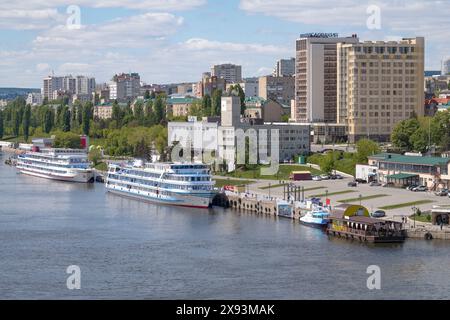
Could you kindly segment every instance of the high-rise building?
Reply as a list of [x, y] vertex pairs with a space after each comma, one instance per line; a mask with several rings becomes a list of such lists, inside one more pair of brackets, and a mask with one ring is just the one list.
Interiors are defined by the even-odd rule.
[[213, 92], [217, 89], [218, 90], [222, 90], [222, 92], [224, 92], [226, 88], [226, 80], [212, 75], [208, 72], [204, 72], [202, 76], [202, 80], [203, 81], [199, 82], [197, 90], [200, 89], [200, 91], [195, 96], [202, 97], [206, 95], [212, 96]]
[[340, 37], [334, 33], [314, 33], [310, 34], [303, 34], [296, 42], [295, 98], [294, 109], [292, 112], [292, 120], [296, 122], [336, 122], [337, 117], [336, 98], [337, 93], [336, 89], [337, 81], [336, 77], [337, 73], [336, 66], [337, 62], [336, 47], [337, 43], [357, 43], [358, 39], [355, 35], [348, 37]]
[[240, 65], [228, 64], [222, 64], [218, 65], [215, 65], [211, 67], [211, 76], [215, 76], [215, 77], [224, 79], [227, 83], [234, 83], [241, 82], [242, 80], [242, 69]]
[[130, 101], [134, 99], [140, 95], [140, 77], [138, 73], [132, 73], [128, 74], [122, 73], [114, 76], [109, 86], [110, 92], [110, 101], [116, 100], [120, 102], [125, 102]]
[[84, 76], [80, 76], [74, 77], [70, 75], [65, 76], [49, 76], [43, 79], [43, 85], [42, 92], [43, 98], [53, 99], [56, 96], [58, 96], [57, 92], [62, 93], [73, 95], [91, 95], [95, 90], [95, 78], [88, 77]]
[[450, 75], [450, 58], [443, 60], [442, 65], [442, 70], [441, 74], [445, 76], [446, 75]]
[[282, 59], [278, 60], [274, 69], [273, 74], [274, 77], [290, 76], [294, 76], [295, 74], [295, 58], [291, 57], [293, 58], [287, 59]]
[[424, 37], [408, 38], [399, 41], [371, 41], [352, 43], [337, 43], [337, 123], [346, 123], [348, 127], [348, 138], [351, 143], [364, 137], [380, 141], [388, 141], [393, 128], [397, 123], [414, 115], [422, 116], [424, 112]]
[[95, 78], [83, 76], [77, 76], [76, 79], [76, 86], [75, 93], [78, 95], [92, 95], [93, 92], [95, 92], [96, 85], [95, 80]]
[[270, 99], [286, 105], [290, 105], [291, 101], [295, 96], [295, 77], [282, 77], [264, 76], [259, 78], [259, 97], [266, 99]]

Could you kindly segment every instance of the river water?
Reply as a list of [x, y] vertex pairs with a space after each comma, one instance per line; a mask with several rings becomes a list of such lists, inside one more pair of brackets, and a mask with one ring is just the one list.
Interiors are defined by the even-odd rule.
[[[2, 154], [0, 160], [0, 299], [236, 299], [450, 299], [450, 242], [438, 241], [408, 240], [402, 245], [369, 245], [328, 237], [320, 231], [306, 227], [287, 219], [260, 216], [222, 209], [200, 210], [158, 206], [107, 194], [102, 184], [74, 184], [59, 182], [17, 174], [15, 168], [3, 164], [7, 156]], [[71, 265], [78, 265], [81, 271], [81, 290], [68, 290], [66, 283], [67, 277], [66, 268]], [[367, 268], [371, 265], [379, 265], [381, 273], [381, 290], [368, 290], [367, 285]]]

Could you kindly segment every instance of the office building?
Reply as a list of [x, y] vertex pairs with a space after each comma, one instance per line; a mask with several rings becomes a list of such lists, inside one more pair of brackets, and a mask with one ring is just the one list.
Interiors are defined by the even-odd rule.
[[337, 50], [337, 122], [347, 124], [349, 139], [352, 143], [362, 138], [368, 138], [380, 141], [389, 141], [392, 130], [398, 122], [409, 118], [414, 115], [423, 116], [424, 112], [424, 37], [402, 39], [401, 41], [369, 41], [354, 43], [337, 43]]
[[122, 73], [114, 76], [109, 86], [110, 92], [110, 100], [112, 101], [116, 100], [120, 102], [126, 102], [131, 101], [140, 95], [140, 77], [138, 73], [132, 73], [128, 74]]
[[337, 122], [337, 108], [336, 104], [337, 88], [337, 72], [336, 68], [337, 62], [337, 43], [357, 43], [358, 39], [355, 35], [348, 37], [340, 37], [334, 33], [312, 33], [301, 35], [296, 42], [296, 57], [295, 61], [296, 65], [295, 78], [295, 101], [292, 120], [296, 122]]

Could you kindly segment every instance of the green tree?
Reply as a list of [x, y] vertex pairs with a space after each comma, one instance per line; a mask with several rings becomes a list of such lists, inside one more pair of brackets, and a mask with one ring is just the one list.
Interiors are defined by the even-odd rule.
[[43, 131], [46, 133], [50, 133], [51, 129], [52, 130], [54, 122], [54, 115], [52, 109], [46, 107], [44, 114]]
[[18, 109], [14, 109], [12, 113], [12, 132], [15, 137], [18, 137], [19, 135], [20, 126], [21, 122], [20, 112]]
[[122, 110], [121, 110], [119, 105], [117, 101], [114, 101], [112, 105], [112, 120], [114, 120], [116, 124], [116, 128], [120, 128], [123, 116]]
[[54, 146], [58, 148], [72, 148], [76, 149], [81, 148], [81, 143], [80, 136], [74, 133], [70, 132], [65, 132], [59, 131], [55, 133], [55, 137]]
[[149, 90], [146, 90], [145, 92], [144, 99], [147, 100], [151, 98]]
[[429, 140], [429, 136], [428, 132], [424, 128], [420, 127], [410, 136], [410, 143], [412, 147], [413, 150], [417, 152], [425, 152], [427, 149], [428, 144]]
[[23, 117], [23, 125], [22, 123], [23, 129], [23, 133], [25, 141], [28, 142], [30, 126], [31, 116], [31, 106], [29, 105], [28, 104], [25, 108], [25, 109]]
[[68, 106], [66, 106], [63, 108], [62, 115], [62, 126], [61, 128], [63, 132], [67, 132], [71, 130], [71, 114]]
[[201, 103], [202, 105], [202, 113], [204, 116], [208, 116], [211, 115], [212, 103], [210, 95], [206, 94], [202, 97]]
[[102, 158], [102, 154], [100, 149], [96, 148], [92, 148], [89, 152], [88, 157], [89, 161], [91, 161], [92, 162], [94, 167], [98, 165], [101, 162]]
[[356, 162], [359, 163], [364, 164], [368, 162], [368, 156], [370, 156], [379, 153], [380, 151], [379, 145], [376, 142], [369, 139], [362, 139], [357, 142], [356, 147], [357, 151], [355, 155], [356, 159]]
[[154, 101], [153, 109], [155, 116], [155, 123], [159, 124], [160, 123], [164, 120], [165, 108], [165, 101], [162, 99], [164, 99], [162, 95], [158, 95], [156, 98], [155, 103]]
[[246, 106], [245, 103], [245, 94], [240, 84], [237, 84], [233, 86], [230, 86], [230, 90], [229, 94], [237, 96], [240, 98], [241, 108], [241, 115], [243, 115], [245, 111]]
[[85, 135], [89, 135], [90, 129], [91, 111], [91, 105], [89, 102], [85, 104], [83, 108], [82, 121], [82, 128], [83, 132]]
[[322, 157], [321, 160], [320, 166], [321, 170], [328, 174], [331, 174], [335, 167], [335, 161], [336, 163], [334, 152], [329, 152], [329, 153]]
[[404, 120], [398, 123], [394, 128], [391, 135], [391, 140], [394, 146], [402, 150], [411, 151], [413, 147], [410, 141], [410, 137], [414, 134], [415, 131], [419, 129], [420, 125], [419, 121], [415, 117], [410, 119]]
[[137, 101], [134, 107], [134, 117], [137, 121], [138, 119], [139, 124], [142, 125], [144, 121], [145, 114], [144, 113], [143, 103], [141, 101]]
[[222, 90], [218, 89], [217, 89], [213, 91], [213, 92], [211, 100], [212, 100], [211, 116], [219, 116], [221, 113], [221, 104]]

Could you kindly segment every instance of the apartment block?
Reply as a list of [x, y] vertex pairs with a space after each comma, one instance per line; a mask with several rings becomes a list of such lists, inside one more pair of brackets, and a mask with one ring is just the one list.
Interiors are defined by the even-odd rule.
[[335, 33], [311, 33], [301, 35], [296, 42], [295, 98], [294, 109], [292, 113], [292, 120], [295, 122], [336, 122], [337, 118], [336, 96], [337, 96], [337, 43], [357, 43], [358, 39], [355, 34], [350, 37], [340, 37]]
[[274, 69], [273, 74], [274, 77], [293, 76], [295, 76], [295, 58], [293, 57], [289, 59], [282, 59], [278, 60]]
[[337, 122], [347, 124], [348, 128], [349, 141], [354, 142], [362, 138], [368, 138], [380, 141], [388, 141], [393, 128], [397, 123], [414, 115], [420, 116], [424, 115], [424, 37], [406, 38], [399, 41], [369, 41], [353, 43], [337, 43]]
[[234, 83], [241, 82], [242, 80], [242, 69], [240, 65], [228, 64], [222, 64], [218, 65], [215, 65], [211, 67], [211, 76], [223, 79], [228, 83]]
[[120, 102], [124, 102], [131, 101], [140, 95], [140, 77], [138, 73], [132, 73], [128, 74], [122, 73], [114, 76], [109, 86], [110, 92], [110, 100], [112, 101], [116, 100]]
[[270, 99], [286, 105], [290, 105], [291, 100], [295, 98], [295, 77], [282, 77], [264, 76], [259, 78], [258, 88], [259, 87], [258, 93], [259, 92], [258, 96], [266, 100]]

